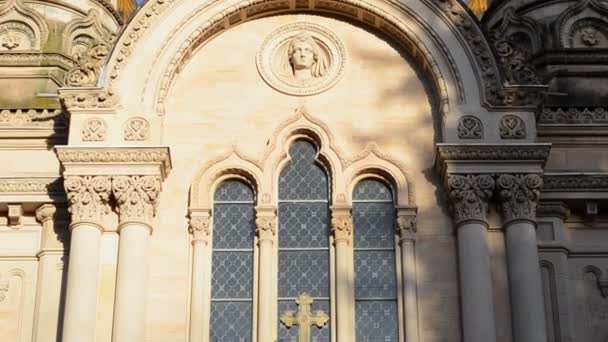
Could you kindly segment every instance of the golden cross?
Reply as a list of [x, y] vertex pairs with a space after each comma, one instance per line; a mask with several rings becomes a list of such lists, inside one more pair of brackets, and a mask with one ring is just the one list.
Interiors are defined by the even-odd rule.
[[327, 314], [320, 310], [316, 311], [315, 314], [311, 313], [311, 306], [314, 301], [307, 293], [302, 293], [297, 297], [296, 302], [299, 308], [297, 313], [291, 310], [287, 310], [281, 315], [280, 320], [288, 329], [295, 325], [299, 328], [298, 342], [311, 342], [311, 326], [314, 325], [320, 328], [324, 326], [329, 319]]

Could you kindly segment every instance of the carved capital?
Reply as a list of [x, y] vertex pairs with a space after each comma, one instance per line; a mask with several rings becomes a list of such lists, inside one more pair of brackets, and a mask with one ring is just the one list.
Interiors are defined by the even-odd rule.
[[37, 221], [43, 224], [48, 221], [53, 219], [54, 218], [56, 213], [57, 213], [57, 209], [55, 205], [51, 204], [43, 204], [37, 209], [35, 213]]
[[536, 221], [536, 210], [540, 195], [540, 190], [543, 184], [542, 177], [537, 174], [500, 174], [497, 179], [497, 183], [498, 191], [504, 222], [508, 223], [515, 220], [521, 220]]
[[353, 224], [353, 220], [351, 210], [350, 208], [332, 208], [331, 230], [333, 234], [335, 243], [344, 242], [348, 244], [352, 243]]
[[449, 175], [447, 180], [448, 184], [450, 201], [455, 223], [459, 225], [471, 220], [476, 221], [485, 221], [488, 208], [488, 201], [492, 194], [494, 189], [495, 183], [491, 175], [481, 175], [469, 174], [467, 175]]
[[193, 236], [192, 244], [200, 242], [208, 246], [211, 231], [210, 228], [211, 221], [209, 216], [196, 216], [190, 217], [189, 224], [189, 231]]
[[123, 225], [130, 222], [134, 222], [147, 224], [151, 229], [152, 221], [156, 213], [158, 197], [161, 189], [161, 180], [160, 176], [117, 176], [112, 179], [112, 191], [116, 199], [120, 225]]
[[396, 229], [399, 236], [401, 242], [410, 241], [415, 241], [415, 233], [417, 232], [416, 219], [415, 213], [402, 212], [398, 211], [396, 219]]
[[72, 220], [72, 226], [78, 223], [91, 223], [99, 225], [101, 228], [102, 217], [109, 212], [109, 201], [111, 190], [111, 178], [108, 176], [66, 176], [64, 184], [69, 205], [69, 210]]
[[271, 240], [276, 234], [276, 217], [270, 216], [264, 217], [257, 217], [255, 221], [256, 227], [256, 233], [260, 241], [265, 240]]

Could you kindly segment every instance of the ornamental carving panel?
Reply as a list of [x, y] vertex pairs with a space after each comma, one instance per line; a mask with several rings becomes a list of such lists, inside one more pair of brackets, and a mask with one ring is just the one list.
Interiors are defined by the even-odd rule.
[[500, 121], [499, 132], [500, 130], [500, 137], [503, 139], [526, 139], [526, 129], [524, 121], [520, 117], [513, 115], [505, 115]]
[[302, 22], [298, 22], [280, 27], [271, 33], [263, 43], [258, 52], [257, 61], [257, 66], [261, 76], [268, 85], [279, 91], [290, 95], [301, 96], [312, 95], [320, 93], [335, 85], [343, 74], [346, 62], [346, 51], [344, 45], [334, 33], [321, 25]]
[[457, 128], [458, 138], [463, 139], [483, 139], [483, 125], [480, 119], [469, 115], [470, 116], [465, 116], [459, 120]]
[[149, 123], [143, 118], [139, 117], [135, 117], [130, 119], [125, 123], [124, 130], [124, 141], [145, 141], [149, 139], [150, 134], [150, 130]]
[[107, 131], [107, 126], [104, 120], [100, 118], [90, 118], [85, 121], [83, 125], [81, 133], [82, 137], [82, 141], [103, 141], [106, 139]]
[[10, 21], [0, 25], [0, 50], [16, 51], [19, 50], [30, 50], [34, 49], [36, 42], [36, 36], [32, 28], [18, 21]]

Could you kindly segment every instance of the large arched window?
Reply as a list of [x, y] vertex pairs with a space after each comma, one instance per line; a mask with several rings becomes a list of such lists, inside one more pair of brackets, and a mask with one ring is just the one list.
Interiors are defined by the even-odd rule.
[[[313, 144], [305, 140], [296, 140], [289, 148], [290, 161], [280, 175], [279, 184], [279, 228], [278, 232], [279, 246], [279, 315], [288, 310], [299, 311], [294, 301], [299, 294], [307, 293], [314, 299], [313, 310], [322, 310], [329, 315], [330, 308], [329, 223], [329, 184], [327, 174], [321, 165], [315, 160], [317, 149]], [[279, 322], [279, 342], [297, 342], [298, 328], [287, 329]], [[322, 342], [330, 342], [330, 324], [328, 323], [321, 329], [314, 328], [312, 334], [313, 341]]]
[[254, 202], [254, 193], [249, 186], [238, 180], [228, 180], [220, 184], [214, 195], [213, 220], [211, 301], [210, 342], [224, 342], [228, 341], [243, 342], [252, 341], [253, 291], [254, 223], [255, 219]]
[[372, 179], [366, 179], [356, 185], [353, 195], [354, 251], [355, 277], [355, 310], [357, 342], [377, 341], [388, 342], [399, 341], [399, 328], [395, 245], [394, 210], [392, 191], [382, 182]]

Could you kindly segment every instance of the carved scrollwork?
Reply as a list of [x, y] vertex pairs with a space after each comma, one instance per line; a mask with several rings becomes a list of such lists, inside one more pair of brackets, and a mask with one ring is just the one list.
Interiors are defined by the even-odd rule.
[[501, 139], [525, 139], [527, 134], [526, 131], [526, 127], [524, 121], [519, 117], [515, 115], [506, 115], [501, 118], [499, 127], [500, 135]]
[[196, 216], [190, 217], [189, 224], [189, 231], [193, 236], [193, 242], [201, 242], [207, 245], [209, 241], [209, 237], [211, 233], [210, 224], [210, 217], [206, 216]]
[[40, 50], [43, 46], [47, 39], [48, 33], [48, 28], [46, 22], [42, 16], [25, 4], [23, 0], [7, 0], [0, 8], [0, 50], [11, 51]]
[[516, 220], [529, 220], [534, 221], [536, 218], [536, 210], [540, 196], [540, 190], [543, 184], [542, 176], [535, 174], [500, 174], [497, 179], [498, 194], [500, 199], [504, 222], [507, 223]]
[[108, 213], [110, 208], [108, 203], [110, 198], [111, 188], [111, 178], [108, 176], [66, 176], [64, 184], [69, 204], [69, 209], [72, 219], [72, 224], [84, 222], [91, 223], [101, 224], [102, 216]]
[[463, 117], [458, 121], [457, 131], [459, 139], [483, 139], [483, 124], [479, 118], [472, 116], [468, 115]]
[[106, 139], [107, 131], [107, 126], [104, 120], [100, 118], [89, 118], [83, 123], [82, 132], [81, 130], [82, 141], [86, 141], [90, 142], [95, 141], [103, 141]]
[[161, 179], [157, 176], [117, 176], [112, 179], [112, 191], [116, 200], [120, 223], [121, 225], [132, 222], [145, 223], [151, 227], [151, 223], [156, 213], [158, 198], [161, 188]]
[[90, 48], [87, 52], [82, 52], [77, 55], [78, 59], [78, 66], [68, 71], [65, 77], [65, 85], [71, 87], [78, 87], [91, 86], [95, 85], [99, 76], [102, 67], [111, 50], [111, 43], [109, 42], [99, 41], [92, 44]]
[[481, 175], [469, 174], [467, 175], [449, 175], [448, 180], [449, 196], [453, 214], [456, 224], [462, 224], [472, 220], [479, 221], [485, 221], [488, 208], [488, 201], [492, 194], [495, 186], [495, 182], [491, 175]]
[[149, 139], [150, 133], [150, 129], [148, 121], [143, 118], [139, 117], [130, 118], [125, 124], [124, 129], [124, 141], [145, 141]]

